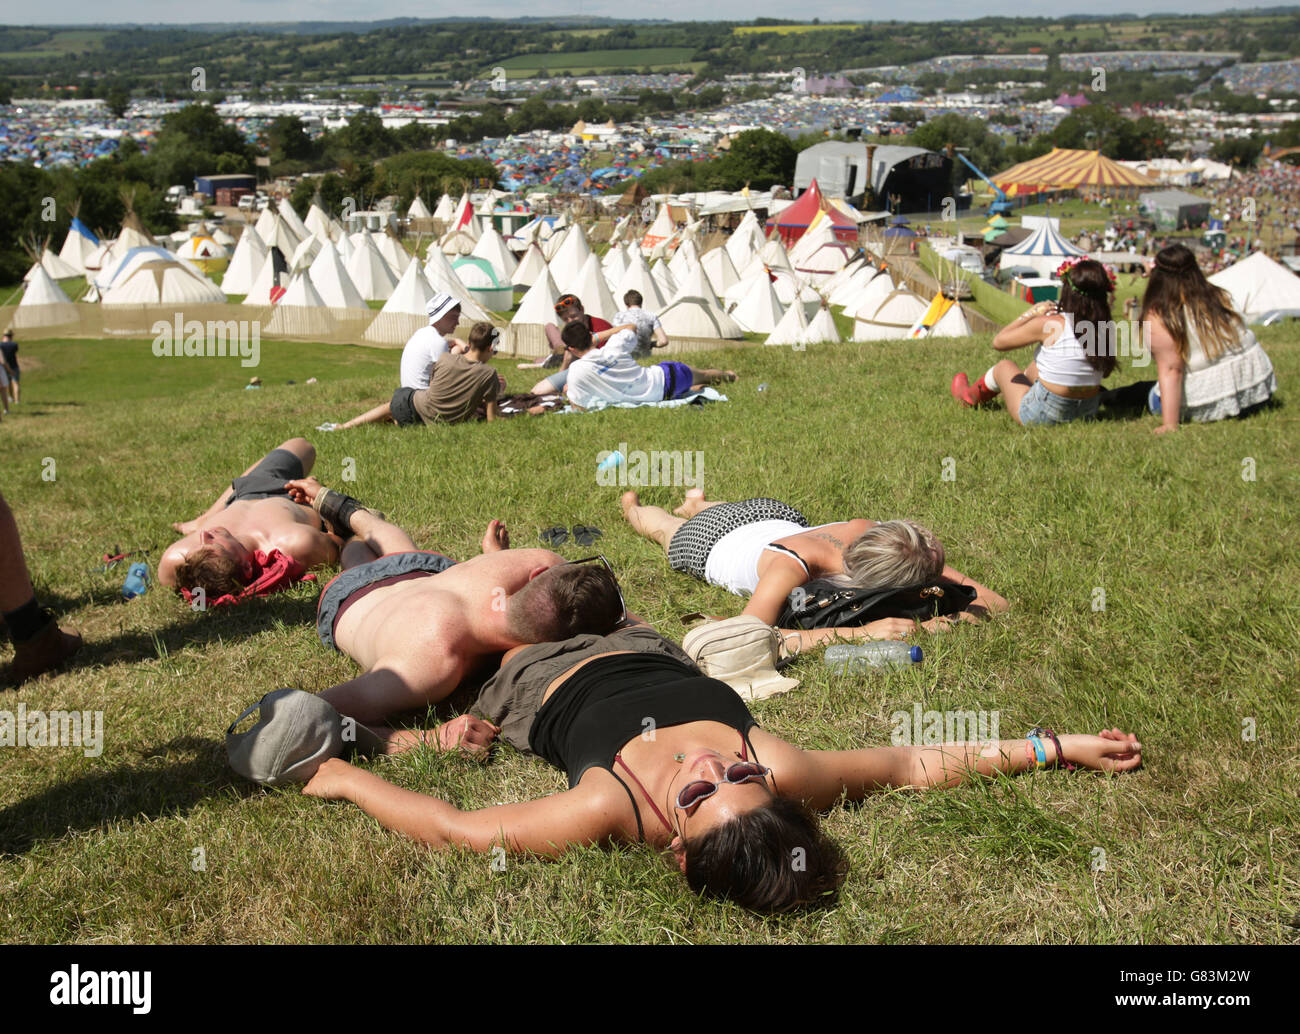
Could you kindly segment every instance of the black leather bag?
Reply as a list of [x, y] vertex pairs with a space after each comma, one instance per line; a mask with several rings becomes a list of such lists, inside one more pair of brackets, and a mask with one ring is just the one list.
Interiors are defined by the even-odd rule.
[[953, 614], [964, 610], [974, 602], [977, 594], [972, 587], [942, 580], [929, 581], [896, 589], [868, 590], [840, 585], [828, 579], [814, 579], [795, 589], [790, 595], [778, 621], [779, 628], [808, 629], [861, 626], [876, 620], [892, 617], [910, 618], [923, 621], [934, 617]]

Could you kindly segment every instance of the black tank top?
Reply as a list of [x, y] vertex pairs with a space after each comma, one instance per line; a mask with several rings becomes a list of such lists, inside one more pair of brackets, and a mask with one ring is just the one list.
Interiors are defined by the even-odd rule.
[[673, 658], [657, 654], [639, 653], [603, 657], [586, 664], [557, 689], [537, 713], [529, 734], [529, 749], [566, 773], [570, 788], [576, 786], [587, 769], [596, 766], [613, 772], [614, 757], [626, 744], [649, 731], [696, 721], [714, 721], [734, 728], [742, 735], [757, 724], [739, 695], [725, 683], [702, 675]]

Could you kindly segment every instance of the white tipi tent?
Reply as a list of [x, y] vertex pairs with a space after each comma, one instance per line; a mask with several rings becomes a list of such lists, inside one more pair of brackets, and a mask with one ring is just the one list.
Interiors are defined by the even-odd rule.
[[22, 297], [15, 309], [11, 318], [14, 328], [18, 330], [50, 327], [80, 322], [77, 307], [38, 263], [32, 270]]
[[724, 310], [713, 291], [701, 266], [697, 266], [680, 288], [672, 303], [659, 314], [662, 326], [672, 337], [742, 339], [744, 330]]
[[525, 294], [511, 320], [512, 325], [542, 325], [555, 322], [554, 303], [560, 292], [548, 270], [532, 286]]
[[482, 233], [470, 256], [484, 259], [490, 264], [499, 281], [503, 283], [513, 283], [513, 276], [520, 263], [509, 250], [500, 234], [495, 228], [490, 227]]
[[[730, 310], [731, 316], [746, 332], [772, 334], [785, 314], [785, 308], [780, 303], [770, 280], [766, 277], [756, 277], [749, 282], [750, 286], [735, 307]], [[802, 304], [796, 304], [789, 307], [802, 310]]]
[[[841, 341], [841, 337], [828, 305], [823, 302], [819, 307], [813, 319], [809, 321], [803, 336], [803, 343], [809, 344], [826, 342], [837, 343]], [[797, 305], [792, 308], [802, 310], [803, 305]]]
[[586, 312], [609, 320], [624, 307], [617, 304], [602, 273], [598, 257], [593, 253], [588, 258], [577, 278], [572, 290], [582, 302]]
[[519, 261], [515, 270], [510, 279], [514, 286], [527, 288], [533, 285], [548, 269], [545, 258], [539, 245], [535, 243], [530, 243], [523, 259]]
[[23, 276], [24, 283], [30, 281], [37, 268], [43, 269], [52, 280], [70, 279], [82, 275], [79, 271], [63, 260], [46, 246], [42, 251], [39, 261]]
[[802, 303], [787, 307], [784, 314], [772, 332], [765, 340], [766, 345], [802, 346], [805, 342], [805, 336], [808, 326]]
[[86, 272], [86, 260], [98, 245], [98, 241], [90, 230], [74, 215], [67, 234], [58, 256], [79, 274]]
[[325, 304], [332, 309], [349, 309], [364, 310], [368, 308], [365, 299], [350, 277], [339, 253], [332, 243], [324, 243], [308, 269], [313, 284]]
[[266, 335], [274, 337], [297, 337], [316, 338], [333, 336], [339, 326], [313, 284], [309, 273], [303, 271], [294, 276], [284, 294], [274, 308], [272, 316], [264, 331]]
[[364, 341], [380, 344], [404, 344], [418, 329], [429, 324], [425, 306], [435, 292], [418, 262], [409, 265], [381, 311], [370, 324], [364, 335]]
[[428, 219], [433, 218], [433, 215], [417, 193], [408, 209], [407, 214], [407, 219]]
[[652, 274], [646, 260], [639, 251], [633, 251], [629, 258], [627, 267], [614, 292], [615, 297], [622, 298], [628, 290], [637, 290], [643, 296], [643, 308], [648, 312], [658, 314], [668, 305], [667, 298]]
[[399, 280], [367, 234], [356, 246], [351, 259], [347, 264], [347, 271], [357, 289], [366, 300], [388, 300]]
[[1249, 323], [1258, 322], [1269, 312], [1281, 310], [1300, 310], [1300, 278], [1262, 252], [1258, 251], [1208, 278], [1211, 283], [1228, 291], [1234, 307]]
[[[549, 264], [551, 273], [558, 286], [576, 283], [581, 271], [593, 253], [581, 226], [575, 225], [566, 233], [562, 243]], [[561, 290], [570, 290], [567, 285]]]
[[268, 254], [266, 246], [258, 234], [247, 227], [240, 237], [222, 280], [221, 286], [224, 293], [228, 295], [248, 293]]
[[860, 312], [855, 321], [853, 339], [858, 342], [889, 339], [904, 339], [908, 337], [913, 326], [925, 313], [928, 306], [921, 298], [904, 288], [893, 291], [870, 316], [866, 317]]

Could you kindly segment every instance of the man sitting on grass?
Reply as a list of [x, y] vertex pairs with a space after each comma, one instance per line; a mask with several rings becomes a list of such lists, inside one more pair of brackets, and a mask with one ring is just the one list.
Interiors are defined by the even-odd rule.
[[568, 370], [566, 392], [574, 408], [585, 409], [620, 403], [645, 404], [685, 397], [706, 385], [738, 379], [734, 372], [711, 369], [695, 369], [681, 362], [666, 361], [650, 367], [642, 367], [631, 355], [638, 343], [635, 329], [623, 329], [610, 338], [606, 346], [598, 351], [594, 348], [590, 329], [575, 321], [564, 328], [563, 338], [566, 348], [574, 358]]
[[488, 362], [497, 350], [500, 331], [487, 321], [474, 324], [469, 336], [469, 347], [466, 354], [446, 353], [434, 363], [431, 381], [426, 389], [399, 387], [390, 400], [338, 426], [322, 425], [322, 429], [343, 430], [369, 423], [395, 423], [402, 427], [441, 423], [461, 423], [477, 418], [493, 421], [498, 417], [497, 397], [505, 389], [504, 381]]
[[342, 537], [332, 533], [319, 514], [291, 498], [288, 483], [304, 477], [312, 468], [316, 453], [313, 445], [303, 437], [288, 440], [245, 471], [205, 512], [191, 521], [174, 523], [173, 528], [186, 536], [167, 548], [158, 565], [158, 577], [162, 584], [190, 591], [202, 589], [209, 603], [229, 594], [236, 597], [262, 573], [262, 565], [277, 551], [303, 573], [312, 568], [336, 564]]
[[[481, 555], [458, 564], [442, 554], [419, 550], [403, 530], [322, 486], [312, 478], [295, 484], [299, 497], [348, 523], [355, 536], [342, 550], [342, 572], [327, 585], [318, 604], [317, 632], [324, 646], [344, 652], [366, 670], [364, 674], [319, 694], [340, 713], [372, 726], [396, 712], [423, 708], [446, 698], [480, 664], [520, 645], [563, 640], [580, 633], [607, 634], [624, 621], [622, 598], [613, 575], [604, 564], [571, 563], [544, 549], [510, 549], [506, 528], [495, 519], [488, 524]], [[443, 747], [480, 745], [491, 725], [468, 718], [454, 722], [440, 734]], [[408, 745], [414, 734], [378, 729], [393, 749]]]
[[629, 290], [624, 295], [623, 300], [625, 308], [615, 315], [613, 321], [615, 326], [630, 325], [636, 328], [637, 346], [633, 354], [634, 358], [641, 358], [649, 356], [654, 348], [666, 348], [669, 343], [669, 338], [660, 321], [658, 316], [643, 309], [643, 296], [637, 290]]

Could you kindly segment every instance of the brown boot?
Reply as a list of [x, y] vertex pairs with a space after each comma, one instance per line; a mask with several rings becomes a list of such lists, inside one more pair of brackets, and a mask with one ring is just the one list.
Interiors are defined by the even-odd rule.
[[63, 631], [52, 618], [32, 639], [15, 644], [15, 654], [4, 681], [12, 685], [19, 685], [29, 679], [54, 669], [75, 653], [83, 645], [80, 634]]

